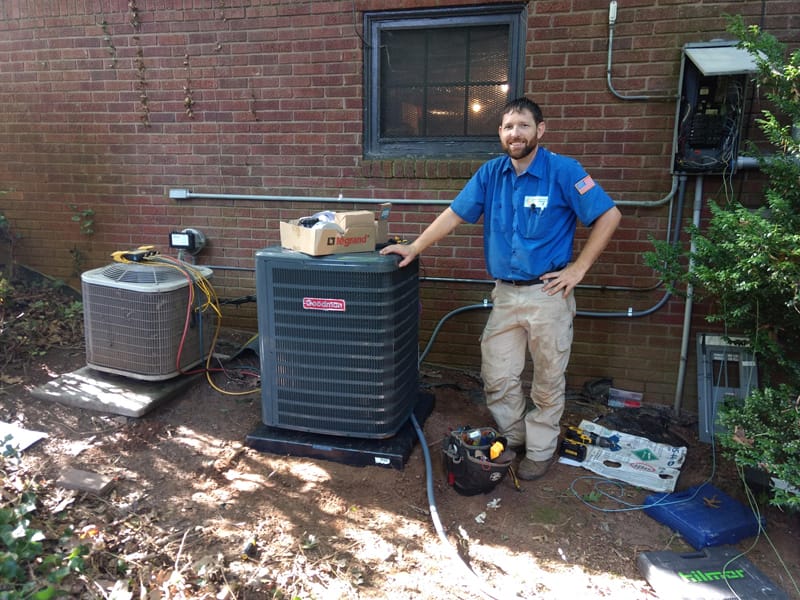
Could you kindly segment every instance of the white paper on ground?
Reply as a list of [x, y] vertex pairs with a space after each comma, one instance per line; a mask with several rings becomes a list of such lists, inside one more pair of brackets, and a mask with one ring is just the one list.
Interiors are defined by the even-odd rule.
[[611, 430], [590, 421], [583, 420], [579, 427], [587, 433], [594, 433], [602, 437], [617, 436], [620, 449], [615, 451], [595, 445], [587, 445], [587, 457], [581, 462], [563, 458], [558, 461], [562, 463], [585, 468], [595, 473], [612, 479], [616, 479], [649, 490], [663, 492], [673, 492], [687, 453], [686, 447], [677, 447], [654, 442], [646, 438]]
[[[23, 451], [38, 441], [46, 437], [47, 433], [28, 430], [22, 428], [16, 425], [0, 421], [0, 444], [4, 449], [8, 444], [19, 451]], [[10, 436], [10, 440], [6, 442], [3, 441]]]

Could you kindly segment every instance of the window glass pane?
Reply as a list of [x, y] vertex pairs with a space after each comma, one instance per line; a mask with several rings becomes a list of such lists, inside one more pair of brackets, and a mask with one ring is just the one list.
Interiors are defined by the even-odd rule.
[[510, 4], [410, 10], [390, 10], [365, 13], [365, 69], [364, 156], [370, 158], [424, 156], [446, 157], [463, 156], [485, 156], [501, 152], [497, 130], [500, 109], [507, 100], [521, 93], [524, 86], [525, 25], [528, 13], [524, 4]]
[[436, 30], [428, 30], [429, 49], [427, 57], [429, 68], [429, 81], [441, 83], [453, 83], [462, 84], [466, 82], [468, 69], [467, 44], [468, 33], [466, 28], [448, 28]]
[[471, 50], [470, 74], [472, 81], [480, 81], [508, 83], [509, 67], [509, 54], [508, 32], [506, 27], [484, 27], [472, 29], [470, 42]]
[[420, 87], [406, 87], [408, 88], [383, 90], [381, 104], [381, 136], [390, 138], [419, 137], [423, 129], [423, 116], [422, 111], [424, 90]]
[[380, 130], [383, 138], [415, 136], [426, 137], [488, 136], [495, 134], [498, 109], [508, 97], [509, 67], [509, 25], [492, 25], [384, 31], [381, 56], [382, 76], [380, 88], [382, 103]]
[[461, 86], [444, 86], [430, 88], [427, 116], [427, 122], [426, 135], [431, 136], [443, 136], [464, 135], [464, 103], [465, 87]]
[[499, 85], [474, 86], [470, 88], [467, 127], [466, 135], [486, 135], [491, 134], [496, 135], [500, 121], [500, 113], [503, 107], [508, 100], [508, 85], [502, 84]]
[[423, 30], [409, 30], [393, 31], [389, 30], [382, 33], [381, 40], [382, 47], [381, 58], [381, 72], [383, 79], [383, 87], [394, 87], [404, 85], [412, 85], [422, 83], [425, 78], [425, 61], [427, 32]]

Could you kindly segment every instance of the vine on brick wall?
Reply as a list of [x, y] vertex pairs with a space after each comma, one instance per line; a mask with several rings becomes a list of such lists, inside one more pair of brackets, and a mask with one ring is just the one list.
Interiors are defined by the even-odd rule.
[[[4, 214], [0, 211], [0, 289], [5, 279], [14, 280], [14, 243], [19, 237], [12, 228], [10, 223]], [[7, 190], [0, 189], [0, 196], [5, 194]], [[0, 294], [0, 304], [2, 304], [2, 294]]]
[[260, 121], [257, 111], [257, 100], [254, 89], [252, 88], [252, 84], [248, 78], [248, 85], [250, 94], [249, 105], [249, 111], [252, 116], [254, 121]]
[[186, 76], [184, 88], [184, 103], [185, 113], [190, 120], [194, 118], [193, 106], [195, 103], [193, 99], [193, 94], [191, 86], [191, 77], [189, 55], [185, 54], [183, 63], [186, 71]]
[[103, 33], [103, 40], [107, 47], [111, 60], [108, 66], [110, 68], [116, 68], [117, 62], [117, 51], [116, 47], [113, 42], [110, 32], [108, 24], [105, 20], [102, 20], [101, 26]]
[[139, 10], [137, 5], [136, 0], [129, 0], [128, 4], [129, 14], [128, 12], [129, 21], [134, 30], [138, 32], [140, 28], [141, 24], [139, 17]]
[[[80, 235], [88, 238], [94, 235], [94, 223], [95, 211], [90, 208], [81, 208], [74, 204], [70, 204], [69, 207], [73, 212], [71, 220], [78, 224]], [[72, 276], [79, 277], [83, 270], [83, 267], [86, 261], [86, 253], [76, 244], [69, 251], [72, 258], [73, 265]]]
[[150, 126], [150, 114], [149, 99], [147, 91], [146, 69], [143, 50], [140, 37], [141, 23], [139, 16], [139, 11], [136, 0], [129, 0], [128, 5], [128, 19], [134, 31], [133, 38], [137, 46], [136, 53], [135, 64], [138, 76], [139, 96], [139, 103], [142, 115], [140, 117], [145, 126]]

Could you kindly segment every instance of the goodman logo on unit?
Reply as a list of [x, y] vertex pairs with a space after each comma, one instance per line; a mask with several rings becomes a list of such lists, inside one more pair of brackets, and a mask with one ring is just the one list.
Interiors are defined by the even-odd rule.
[[335, 311], [342, 312], [346, 311], [346, 303], [344, 299], [315, 298], [311, 297], [304, 297], [302, 301], [303, 309], [307, 310], [330, 311]]

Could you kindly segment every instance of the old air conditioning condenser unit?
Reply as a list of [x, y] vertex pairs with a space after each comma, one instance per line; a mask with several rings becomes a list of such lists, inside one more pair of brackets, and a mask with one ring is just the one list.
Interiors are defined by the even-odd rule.
[[216, 320], [211, 311], [196, 310], [205, 297], [198, 288], [197, 278], [209, 279], [212, 274], [211, 268], [190, 266], [185, 269], [176, 269], [158, 263], [115, 263], [85, 272], [81, 275], [87, 366], [100, 371], [122, 375], [136, 379], [154, 381], [172, 378], [201, 363], [210, 350]]

